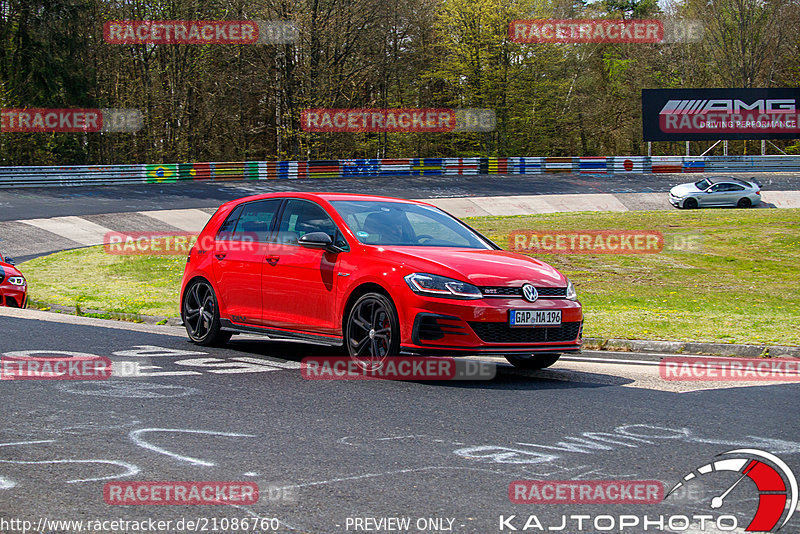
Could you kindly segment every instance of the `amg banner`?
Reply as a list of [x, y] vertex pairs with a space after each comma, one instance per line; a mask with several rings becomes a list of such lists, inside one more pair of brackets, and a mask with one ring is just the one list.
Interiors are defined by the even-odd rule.
[[644, 141], [671, 141], [800, 138], [800, 88], [742, 89], [719, 88], [715, 89], [642, 89], [642, 116]]

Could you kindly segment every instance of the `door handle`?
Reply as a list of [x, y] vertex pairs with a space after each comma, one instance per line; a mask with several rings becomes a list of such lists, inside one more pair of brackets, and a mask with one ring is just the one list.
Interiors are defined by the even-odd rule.
[[267, 256], [266, 258], [267, 264], [268, 262], [271, 266], [275, 266], [278, 262], [280, 258], [278, 257], [280, 256]]
[[227, 253], [217, 253], [216, 252], [215, 257], [217, 260], [222, 260], [226, 257]]

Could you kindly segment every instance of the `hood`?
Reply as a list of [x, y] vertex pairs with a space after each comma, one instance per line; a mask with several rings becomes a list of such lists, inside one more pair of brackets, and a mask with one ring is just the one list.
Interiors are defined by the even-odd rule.
[[699, 188], [696, 187], [694, 183], [688, 183], [675, 186], [669, 192], [674, 196], [681, 197], [685, 196], [689, 194], [701, 192]]
[[2, 283], [8, 278], [14, 276], [23, 276], [21, 272], [13, 266], [9, 264], [4, 262], [0, 262], [0, 283]]
[[396, 265], [401, 265], [410, 272], [425, 272], [463, 280], [478, 286], [519, 286], [525, 283], [531, 283], [539, 287], [565, 287], [567, 283], [566, 277], [550, 265], [535, 259], [517, 253], [500, 250], [485, 250], [419, 246], [417, 247], [375, 247], [375, 254], [384, 254], [383, 259]]

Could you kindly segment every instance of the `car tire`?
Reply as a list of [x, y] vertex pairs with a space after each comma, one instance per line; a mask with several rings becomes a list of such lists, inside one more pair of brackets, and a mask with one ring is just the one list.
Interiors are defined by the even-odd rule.
[[552, 365], [560, 358], [560, 353], [548, 353], [546, 354], [535, 354], [523, 356], [513, 355], [506, 355], [505, 359], [515, 367], [520, 369], [533, 370], [543, 369]]
[[193, 282], [185, 289], [181, 310], [181, 316], [189, 338], [193, 343], [204, 346], [222, 345], [231, 339], [232, 332], [222, 331], [217, 298], [209, 282], [201, 279]]
[[746, 197], [742, 197], [737, 203], [737, 207], [740, 208], [746, 209], [751, 207], [752, 205], [752, 201], [748, 198]]
[[400, 346], [400, 329], [397, 311], [392, 301], [386, 295], [375, 292], [369, 292], [358, 298], [349, 311], [345, 323], [345, 344], [349, 355], [363, 367], [373, 370], [380, 368], [386, 358], [398, 355]]
[[683, 203], [683, 208], [688, 209], [695, 209], [698, 207], [698, 203], [696, 199], [692, 198], [687, 198]]

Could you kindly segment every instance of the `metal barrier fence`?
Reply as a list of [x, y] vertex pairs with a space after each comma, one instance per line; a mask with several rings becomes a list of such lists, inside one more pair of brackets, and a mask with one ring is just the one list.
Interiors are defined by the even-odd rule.
[[800, 156], [771, 155], [767, 156], [647, 157], [641, 156], [585, 157], [503, 157], [366, 159], [321, 160], [313, 161], [267, 161], [70, 166], [28, 167], [0, 167], [0, 187], [111, 185], [134, 183], [171, 183], [181, 181], [221, 181], [392, 176], [463, 175], [529, 175], [557, 173], [605, 174], [678, 173], [715, 172], [800, 172]]

